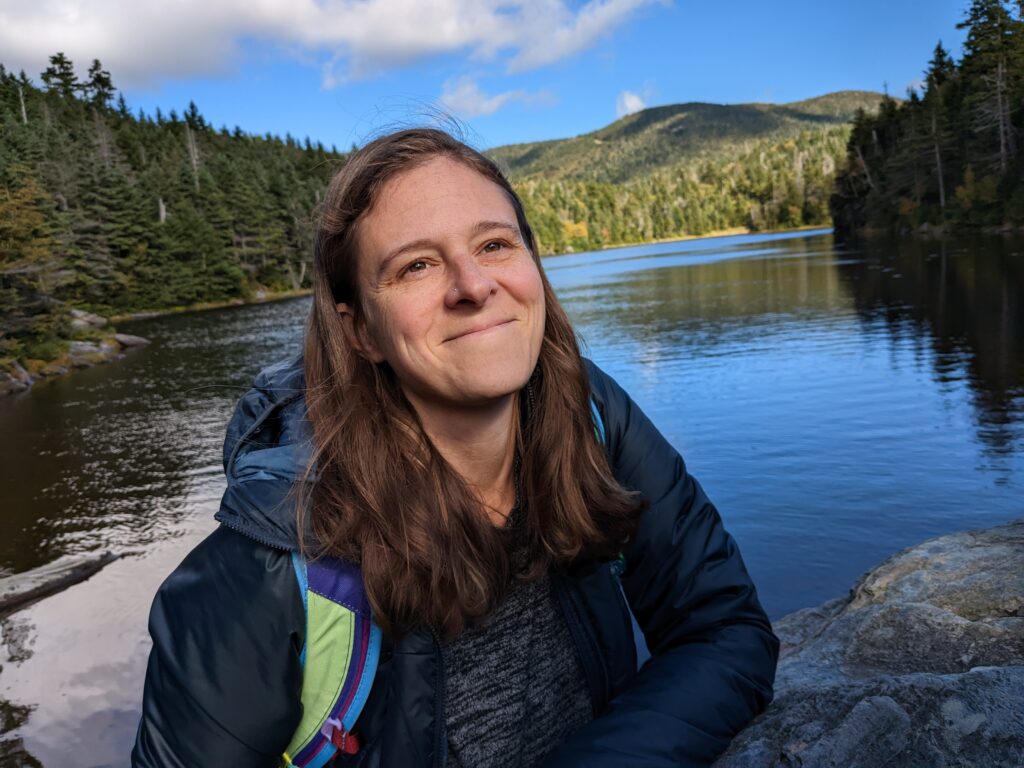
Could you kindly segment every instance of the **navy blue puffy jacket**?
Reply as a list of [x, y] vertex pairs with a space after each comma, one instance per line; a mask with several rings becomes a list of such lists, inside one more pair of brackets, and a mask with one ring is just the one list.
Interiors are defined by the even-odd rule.
[[[723, 527], [718, 514], [677, 453], [613, 379], [588, 362], [593, 394], [604, 421], [608, 454], [616, 478], [623, 486], [640, 491], [650, 503], [625, 553], [621, 590], [613, 563], [586, 563], [552, 579], [594, 701], [595, 719], [573, 734], [543, 761], [549, 766], [636, 767], [707, 766], [727, 747], [732, 737], [770, 702], [778, 647], [736, 546]], [[147, 672], [142, 717], [131, 764], [141, 767], [276, 766], [299, 718], [305, 615], [288, 556], [297, 539], [289, 492], [307, 459], [301, 359], [265, 370], [238, 405], [225, 442], [226, 491], [217, 518], [223, 525], [197, 547], [162, 585], [151, 610], [150, 629], [154, 644]], [[442, 656], [432, 633], [420, 630], [385, 646], [371, 696], [356, 728], [364, 747], [343, 765], [443, 768], [445, 757]], [[623, 593], [643, 632], [653, 657], [638, 672], [630, 619]]]

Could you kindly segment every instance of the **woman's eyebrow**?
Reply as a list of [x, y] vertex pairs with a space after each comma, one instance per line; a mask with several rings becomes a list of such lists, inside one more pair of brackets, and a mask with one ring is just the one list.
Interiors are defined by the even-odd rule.
[[518, 236], [520, 235], [519, 229], [516, 224], [505, 221], [490, 220], [488, 221], [481, 221], [474, 225], [471, 231], [472, 235], [475, 236], [494, 229], [505, 229]]
[[[420, 238], [404, 244], [390, 251], [381, 262], [377, 271], [378, 277], [384, 274], [389, 264], [395, 259], [409, 252], [432, 246], [435, 242], [428, 238]], [[474, 237], [491, 230], [498, 229], [506, 230], [517, 237], [521, 237], [518, 226], [512, 222], [497, 220], [486, 220], [475, 223], [470, 231], [470, 236]]]

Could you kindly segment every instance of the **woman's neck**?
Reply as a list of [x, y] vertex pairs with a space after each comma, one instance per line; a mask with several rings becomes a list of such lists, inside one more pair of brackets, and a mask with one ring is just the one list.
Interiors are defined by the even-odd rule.
[[511, 394], [498, 401], [476, 408], [449, 408], [433, 403], [413, 402], [425, 431], [443, 457], [467, 483], [487, 509], [489, 518], [497, 525], [503, 524], [515, 501], [515, 492], [513, 475], [514, 453], [513, 421], [515, 416], [515, 395]]

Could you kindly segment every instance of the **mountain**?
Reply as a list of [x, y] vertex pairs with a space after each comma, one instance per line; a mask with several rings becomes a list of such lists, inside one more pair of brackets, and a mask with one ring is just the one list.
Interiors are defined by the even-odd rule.
[[601, 129], [574, 138], [500, 146], [487, 153], [503, 165], [516, 180], [537, 175], [550, 180], [563, 179], [588, 180], [621, 183], [631, 181], [654, 170], [701, 158], [718, 156], [752, 140], [796, 138], [803, 131], [815, 131], [850, 124], [859, 108], [873, 114], [883, 98], [883, 94], [864, 91], [839, 91], [810, 99], [780, 105], [759, 103], [724, 105], [695, 102], [649, 108], [622, 118]]

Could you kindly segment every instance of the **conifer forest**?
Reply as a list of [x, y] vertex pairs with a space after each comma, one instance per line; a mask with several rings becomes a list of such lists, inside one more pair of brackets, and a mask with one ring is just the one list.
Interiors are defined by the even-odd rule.
[[853, 122], [846, 160], [837, 178], [831, 208], [837, 233], [841, 235], [870, 230], [899, 231], [935, 227], [943, 231], [1024, 226], [1024, 1], [972, 0], [959, 27], [967, 33], [959, 62], [939, 43], [926, 67], [922, 93], [913, 90], [902, 103], [886, 97], [875, 114], [858, 113]]
[[[1024, 164], [1021, 157], [1024, 108], [1024, 1], [972, 0], [963, 22], [968, 37], [959, 63], [939, 45], [926, 69], [924, 90], [901, 100], [866, 92], [840, 92], [786, 105], [678, 105], [645, 109], [593, 133], [565, 140], [496, 148], [489, 153], [509, 170], [545, 255], [738, 229], [759, 230], [833, 224], [844, 234], [869, 229], [912, 229], [927, 223], [951, 229], [1024, 223]], [[333, 172], [345, 162], [346, 154], [308, 138], [253, 134], [210, 124], [193, 102], [179, 112], [133, 113], [98, 59], [82, 74], [66, 56], [57, 52], [37, 79], [0, 68], [0, 367], [58, 359], [72, 339], [89, 338], [95, 330], [71, 330], [72, 308], [112, 316], [242, 300], [306, 289], [310, 283], [315, 210]]]

